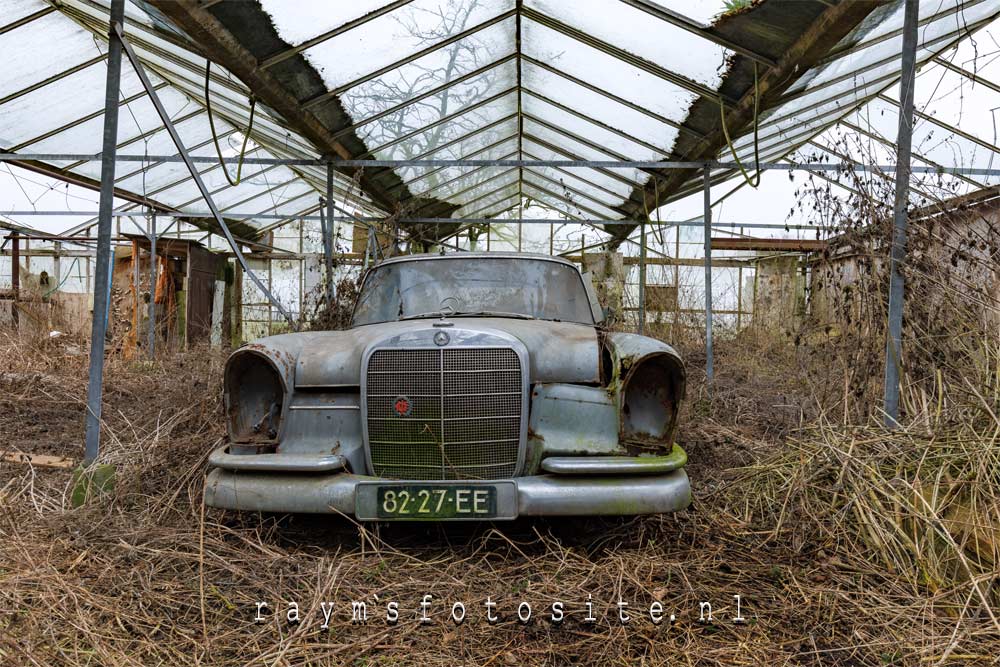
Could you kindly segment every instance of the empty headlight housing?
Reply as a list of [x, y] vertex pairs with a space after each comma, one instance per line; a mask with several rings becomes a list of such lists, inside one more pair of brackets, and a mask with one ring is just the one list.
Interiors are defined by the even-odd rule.
[[621, 392], [621, 442], [630, 450], [637, 453], [671, 448], [676, 425], [679, 405], [685, 391], [685, 376], [683, 367], [679, 360], [669, 355], [651, 355], [628, 369]]
[[279, 439], [286, 392], [285, 382], [274, 363], [268, 356], [253, 350], [241, 350], [234, 353], [228, 360], [225, 371], [224, 392], [224, 401], [230, 438], [233, 443], [263, 446], [276, 445]]

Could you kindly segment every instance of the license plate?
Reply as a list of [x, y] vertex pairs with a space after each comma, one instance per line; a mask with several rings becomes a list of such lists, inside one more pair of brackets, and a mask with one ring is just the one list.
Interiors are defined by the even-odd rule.
[[513, 482], [503, 482], [486, 484], [474, 483], [392, 483], [359, 483], [356, 493], [356, 515], [363, 520], [424, 520], [437, 521], [511, 519], [516, 517], [516, 488]]

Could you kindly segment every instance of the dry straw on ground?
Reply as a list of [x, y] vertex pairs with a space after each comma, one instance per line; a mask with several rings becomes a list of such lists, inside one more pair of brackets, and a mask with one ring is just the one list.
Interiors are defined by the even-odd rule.
[[[203, 510], [200, 498], [206, 454], [222, 435], [218, 392], [222, 358], [199, 351], [149, 363], [111, 362], [107, 378], [105, 456], [120, 467], [115, 492], [78, 510], [68, 507], [68, 472], [0, 463], [0, 665], [262, 665], [491, 664], [890, 665], [987, 664], [1000, 650], [997, 610], [997, 473], [995, 396], [968, 401], [957, 421], [943, 412], [927, 415], [932, 428], [886, 434], [878, 429], [832, 426], [809, 403], [807, 382], [772, 369], [796, 367], [795, 358], [765, 363], [722, 350], [714, 400], [695, 383], [682, 424], [697, 499], [690, 510], [669, 516], [619, 520], [527, 520], [491, 526], [361, 526], [336, 517], [274, 517]], [[5, 340], [0, 355], [0, 437], [5, 447], [56, 454], [80, 452], [86, 358], [63, 340], [40, 348]], [[647, 608], [658, 599], [676, 622], [650, 623]], [[369, 623], [351, 623], [351, 601], [367, 602]], [[567, 619], [559, 626], [548, 622], [550, 604], [563, 600]], [[463, 602], [469, 616], [461, 626], [448, 620], [452, 603]], [[389, 626], [383, 618], [387, 601], [399, 602], [400, 622]], [[420, 600], [431, 593], [430, 624], [417, 623]], [[303, 621], [295, 625], [284, 620], [288, 602], [297, 601]], [[699, 623], [699, 601], [712, 602], [714, 623]], [[256, 601], [267, 601], [274, 615], [255, 625]], [[530, 603], [534, 617], [525, 625], [515, 617], [520, 602]], [[489, 595], [502, 618], [493, 626], [484, 619]], [[617, 600], [629, 602], [630, 624], [619, 623]], [[735, 594], [740, 594], [745, 624], [733, 623]], [[322, 602], [336, 604], [328, 628], [323, 628]], [[597, 622], [583, 621], [589, 595]]]

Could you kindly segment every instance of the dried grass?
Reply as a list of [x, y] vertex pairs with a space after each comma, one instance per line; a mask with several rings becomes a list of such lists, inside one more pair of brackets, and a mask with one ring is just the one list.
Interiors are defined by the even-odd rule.
[[[810, 406], [808, 373], [787, 373], [796, 360], [721, 348], [715, 395], [710, 400], [695, 377], [683, 429], [696, 498], [692, 509], [671, 516], [605, 520], [527, 520], [495, 525], [362, 526], [337, 517], [276, 517], [203, 510], [200, 491], [207, 452], [222, 435], [219, 402], [221, 357], [201, 350], [145, 363], [108, 362], [104, 456], [119, 466], [115, 492], [77, 510], [67, 500], [68, 473], [0, 463], [0, 665], [231, 665], [515, 664], [882, 665], [985, 664], [1000, 651], [1000, 630], [996, 627], [997, 518], [996, 398], [962, 402], [966, 411], [928, 415], [931, 428], [887, 433], [876, 427], [844, 428]], [[0, 340], [0, 443], [41, 453], [77, 453], [81, 449], [86, 357], [53, 342], [41, 347]], [[655, 599], [678, 619], [655, 626], [645, 613]], [[367, 624], [351, 623], [351, 601], [367, 601], [371, 617]], [[563, 600], [568, 618], [559, 626], [546, 620], [552, 601]], [[469, 618], [459, 627], [447, 618], [453, 602], [464, 602]], [[257, 601], [267, 601], [275, 613], [266, 623], [253, 623]], [[417, 623], [420, 600], [432, 593], [431, 624]], [[494, 626], [484, 620], [486, 595], [490, 595], [502, 619]], [[298, 602], [303, 621], [293, 625], [283, 619], [288, 601]], [[400, 603], [399, 625], [384, 623], [386, 601]], [[699, 623], [699, 601], [711, 601], [715, 622]], [[521, 625], [515, 615], [522, 600], [532, 604], [533, 619]], [[618, 622], [617, 600], [630, 602], [631, 624]], [[323, 630], [322, 601], [336, 604], [329, 627]], [[737, 592], [747, 624], [731, 622]], [[593, 602], [597, 623], [583, 622], [588, 594]]]

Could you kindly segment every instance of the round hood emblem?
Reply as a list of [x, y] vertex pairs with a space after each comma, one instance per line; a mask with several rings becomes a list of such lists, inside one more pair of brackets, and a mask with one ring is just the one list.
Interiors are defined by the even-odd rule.
[[408, 396], [397, 396], [393, 404], [393, 408], [397, 416], [402, 417], [408, 417], [412, 412], [412, 404]]
[[450, 342], [450, 338], [449, 334], [443, 331], [439, 331], [435, 333], [433, 339], [435, 344], [439, 346], [445, 346]]

